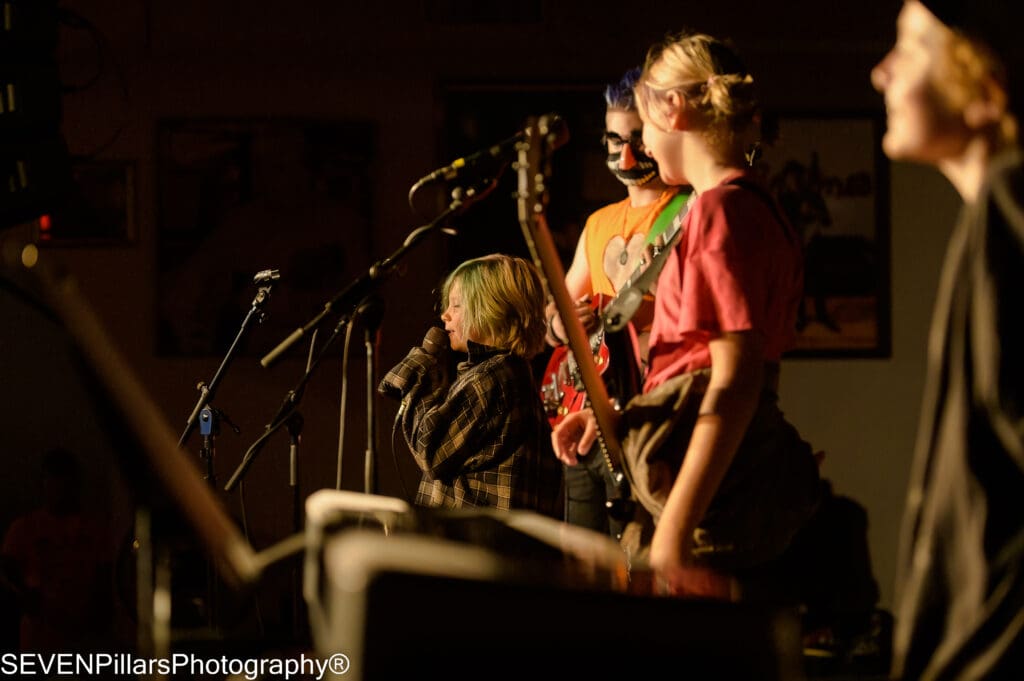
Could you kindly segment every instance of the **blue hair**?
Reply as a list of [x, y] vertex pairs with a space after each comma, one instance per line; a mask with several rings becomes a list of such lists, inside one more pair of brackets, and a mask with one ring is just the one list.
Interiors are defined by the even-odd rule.
[[618, 82], [607, 85], [604, 95], [607, 108], [619, 109], [626, 111], [635, 111], [637, 108], [634, 95], [634, 88], [641, 75], [642, 71], [641, 67], [636, 67], [626, 72]]

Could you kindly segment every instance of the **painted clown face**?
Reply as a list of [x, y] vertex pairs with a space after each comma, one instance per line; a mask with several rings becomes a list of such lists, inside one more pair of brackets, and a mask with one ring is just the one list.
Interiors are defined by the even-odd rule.
[[626, 186], [642, 186], [658, 176], [658, 168], [656, 162], [646, 154], [642, 139], [642, 122], [638, 113], [634, 111], [626, 111], [611, 109], [606, 114], [606, 125], [605, 140], [607, 152], [607, 164], [610, 171]]

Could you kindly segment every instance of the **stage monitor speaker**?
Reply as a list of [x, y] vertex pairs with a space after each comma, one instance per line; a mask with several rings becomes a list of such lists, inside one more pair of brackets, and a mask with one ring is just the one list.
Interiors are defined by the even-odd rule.
[[[322, 611], [314, 639], [320, 659], [345, 661], [348, 679], [367, 681], [417, 677], [454, 679], [553, 679], [656, 678], [663, 675], [690, 680], [755, 679], [762, 681], [795, 681], [804, 679], [799, 615], [795, 610], [631, 594], [599, 580], [582, 579], [573, 586], [563, 578], [580, 570], [563, 570], [565, 562], [547, 560], [548, 574], [543, 579], [534, 569], [521, 572], [500, 545], [484, 546], [408, 533], [385, 534], [370, 529], [350, 529], [324, 540], [322, 581], [317, 599]], [[533, 530], [522, 526], [510, 530], [538, 539]]]

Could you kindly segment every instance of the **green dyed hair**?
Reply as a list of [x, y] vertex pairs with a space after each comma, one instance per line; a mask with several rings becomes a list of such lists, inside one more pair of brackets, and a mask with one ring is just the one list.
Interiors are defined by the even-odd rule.
[[445, 280], [442, 295], [442, 308], [447, 309], [450, 290], [454, 282], [458, 282], [461, 290], [463, 310], [461, 333], [467, 338], [471, 336], [490, 346], [506, 350], [530, 360], [544, 348], [545, 323], [544, 318], [544, 294], [540, 277], [534, 265], [524, 259], [500, 254], [492, 254], [463, 262]]

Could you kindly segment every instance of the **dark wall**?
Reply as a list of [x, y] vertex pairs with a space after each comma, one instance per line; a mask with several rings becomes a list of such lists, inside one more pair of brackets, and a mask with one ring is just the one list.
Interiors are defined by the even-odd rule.
[[[593, 111], [601, 113], [600, 86], [641, 61], [648, 46], [669, 31], [692, 28], [732, 39], [761, 83], [767, 106], [788, 111], [831, 112], [881, 110], [881, 99], [871, 90], [867, 72], [890, 45], [897, 3], [841, 3], [686, 2], [608, 3], [544, 0], [503, 5], [433, 0], [370, 3], [324, 0], [221, 2], [205, 0], [68, 0], [60, 5], [77, 17], [75, 27], [63, 26], [57, 56], [63, 79], [74, 90], [65, 96], [63, 131], [72, 154], [131, 163], [135, 185], [130, 208], [136, 231], [128, 244], [55, 246], [49, 250], [70, 268], [176, 429], [181, 428], [195, 400], [194, 384], [212, 377], [221, 356], [169, 356], [157, 354], [159, 231], [165, 210], [158, 170], [159, 128], [166, 120], [335, 120], [369, 126], [367, 222], [319, 223], [302, 238], [359, 246], [344, 275], [356, 274], [396, 248], [446, 197], [427, 197], [418, 216], [406, 204], [406, 192], [417, 178], [463, 152], [446, 139], [446, 93], [463, 86], [511, 92], [593, 93]], [[225, 431], [218, 440], [216, 466], [222, 485], [300, 375], [306, 359], [304, 345], [267, 371], [252, 352], [236, 360], [215, 401], [243, 430], [240, 436]], [[432, 290], [457, 257], [470, 257], [464, 244], [435, 234], [418, 246], [382, 293], [387, 307], [381, 332], [380, 371], [385, 371], [421, 336], [433, 314]], [[300, 452], [302, 491], [333, 486], [339, 433], [340, 365], [337, 351], [324, 361], [306, 390], [302, 404], [305, 426]], [[246, 498], [255, 544], [266, 545], [291, 531], [286, 437], [274, 436], [246, 477]], [[343, 488], [361, 490], [366, 433], [362, 329], [357, 327], [350, 371]], [[35, 425], [8, 456], [21, 461], [16, 470], [54, 443], [88, 452], [89, 433]], [[403, 495], [389, 441], [395, 405], [380, 401], [378, 467], [381, 493]], [[284, 278], [268, 312], [283, 315], [284, 299], [318, 308], [324, 300], [318, 290], [302, 299]], [[248, 247], [239, 240], [214, 251], [213, 263], [231, 264]], [[417, 475], [400, 444], [395, 456], [406, 488], [414, 488]], [[507, 194], [488, 197], [488, 210], [516, 212]], [[274, 215], [284, 242], [295, 227], [284, 212]], [[243, 313], [256, 289], [242, 287], [234, 302]], [[40, 401], [59, 388], [48, 380], [35, 386]], [[277, 338], [257, 327], [254, 342], [271, 345]], [[10, 370], [34, 373], [33, 362], [13, 362]], [[474, 234], [472, 248], [485, 252], [491, 244]], [[238, 510], [238, 493], [222, 496], [234, 513]]]

